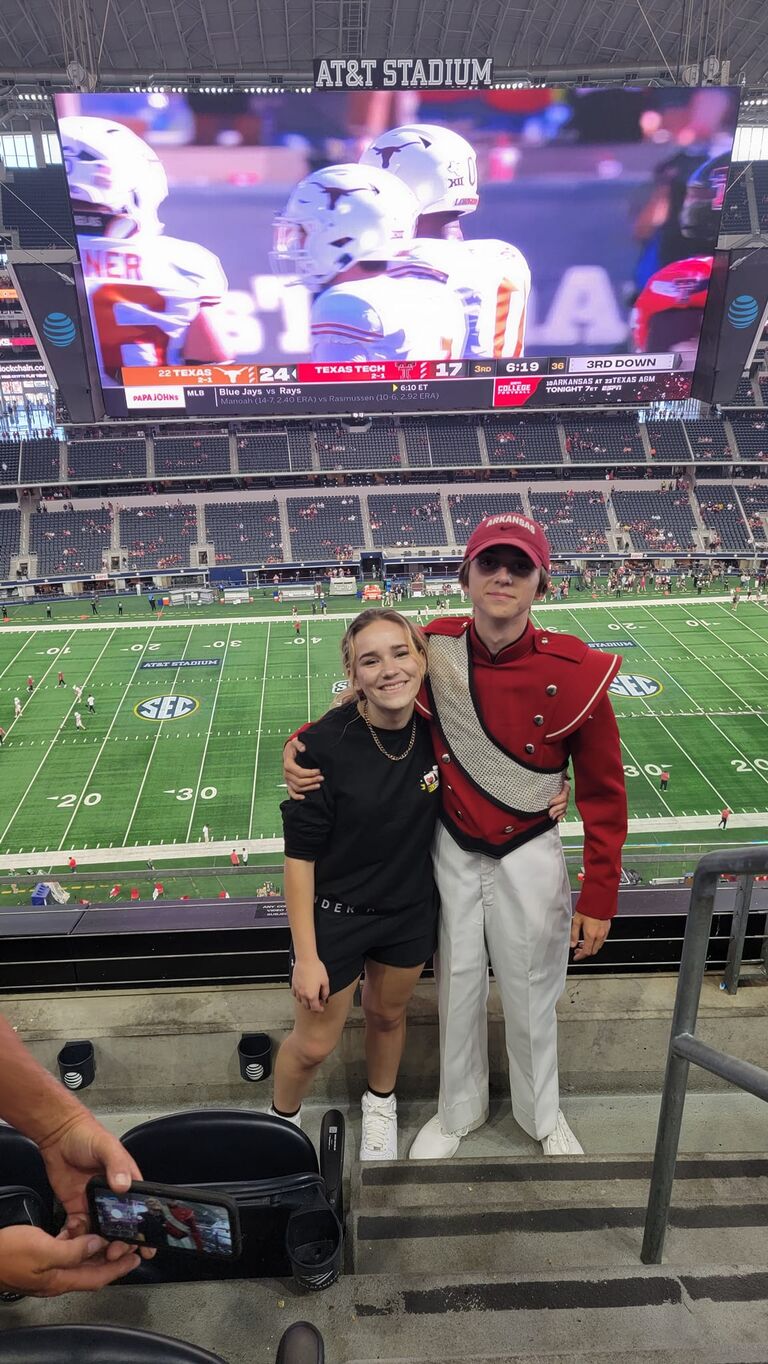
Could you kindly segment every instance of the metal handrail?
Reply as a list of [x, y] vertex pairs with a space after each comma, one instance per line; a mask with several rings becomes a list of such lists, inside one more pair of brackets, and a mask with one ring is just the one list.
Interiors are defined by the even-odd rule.
[[668, 1220], [690, 1064], [698, 1065], [732, 1084], [768, 1102], [768, 1071], [713, 1048], [696, 1038], [695, 1031], [718, 882], [723, 873], [748, 878], [768, 873], [768, 850], [743, 848], [706, 854], [698, 863], [694, 876], [683, 947], [657, 1134], [641, 1257], [645, 1264], [661, 1264]]

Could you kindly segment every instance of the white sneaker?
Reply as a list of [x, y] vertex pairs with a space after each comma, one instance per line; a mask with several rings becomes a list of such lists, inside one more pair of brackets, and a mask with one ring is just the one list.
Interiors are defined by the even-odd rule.
[[409, 1159], [447, 1159], [456, 1154], [462, 1139], [471, 1128], [467, 1127], [452, 1133], [445, 1132], [440, 1123], [439, 1115], [437, 1113], [425, 1124], [417, 1135], [409, 1151]]
[[584, 1155], [583, 1148], [568, 1124], [561, 1110], [558, 1110], [556, 1126], [550, 1134], [541, 1141], [543, 1153], [548, 1156], [569, 1155]]
[[387, 1098], [381, 1098], [366, 1091], [362, 1097], [362, 1132], [359, 1156], [360, 1161], [384, 1161], [397, 1159], [397, 1109], [396, 1098], [394, 1093]]
[[291, 1116], [284, 1115], [276, 1112], [274, 1106], [270, 1105], [268, 1111], [268, 1115], [278, 1118], [295, 1126], [300, 1129], [302, 1128], [301, 1113], [301, 1107], [298, 1112]]

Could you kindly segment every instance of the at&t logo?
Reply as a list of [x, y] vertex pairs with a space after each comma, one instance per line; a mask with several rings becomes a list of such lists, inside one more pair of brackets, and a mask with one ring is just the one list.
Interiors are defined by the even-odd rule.
[[184, 718], [198, 709], [200, 703], [196, 699], [183, 695], [156, 696], [141, 702], [134, 707], [134, 713], [142, 719], [159, 722]]
[[81, 1072], [72, 1070], [74, 1071], [66, 1071], [63, 1076], [63, 1080], [66, 1087], [73, 1090], [79, 1088], [83, 1082], [83, 1077]]
[[54, 346], [60, 348], [66, 348], [74, 342], [77, 334], [75, 324], [71, 317], [62, 312], [50, 312], [43, 320], [43, 332], [46, 339]]
[[727, 314], [729, 323], [736, 329], [745, 329], [756, 323], [759, 311], [758, 301], [750, 294], [740, 294], [733, 299], [729, 305]]
[[620, 673], [613, 681], [608, 689], [611, 694], [629, 699], [646, 699], [659, 693], [663, 690], [662, 684], [655, 679], [645, 676], [626, 673]]

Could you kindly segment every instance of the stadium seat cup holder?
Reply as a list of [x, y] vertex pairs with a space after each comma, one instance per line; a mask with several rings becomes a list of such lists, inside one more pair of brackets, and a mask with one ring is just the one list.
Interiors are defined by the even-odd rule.
[[289, 1218], [285, 1235], [286, 1250], [290, 1261], [295, 1281], [299, 1287], [308, 1291], [321, 1291], [331, 1286], [338, 1278], [341, 1270], [343, 1235], [340, 1223], [329, 1207], [318, 1207], [294, 1212]]
[[269, 1077], [271, 1073], [272, 1043], [271, 1039], [266, 1033], [243, 1033], [238, 1044], [238, 1058], [241, 1078], [248, 1082], [259, 1082]]
[[57, 1060], [61, 1082], [70, 1090], [78, 1090], [86, 1088], [93, 1083], [96, 1071], [93, 1042], [87, 1040], [68, 1041], [58, 1053]]

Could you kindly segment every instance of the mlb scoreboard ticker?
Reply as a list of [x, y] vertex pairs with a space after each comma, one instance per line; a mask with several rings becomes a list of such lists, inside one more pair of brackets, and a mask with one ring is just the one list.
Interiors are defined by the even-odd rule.
[[107, 414], [117, 417], [136, 411], [182, 410], [192, 415], [243, 415], [260, 411], [292, 415], [334, 412], [375, 414], [425, 409], [438, 411], [557, 407], [582, 404], [631, 403], [689, 396], [691, 375], [680, 370], [680, 357], [674, 353], [516, 358], [492, 360], [397, 361], [275, 365], [237, 364], [127, 368], [122, 373], [124, 387], [104, 390]]

